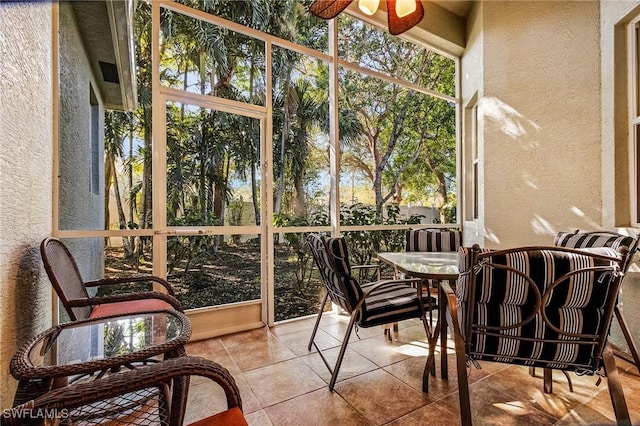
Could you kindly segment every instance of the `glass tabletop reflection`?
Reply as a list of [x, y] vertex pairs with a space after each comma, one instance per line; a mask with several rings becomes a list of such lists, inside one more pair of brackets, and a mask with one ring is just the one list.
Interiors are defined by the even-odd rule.
[[382, 252], [377, 254], [377, 257], [384, 262], [396, 267], [412, 276], [426, 278], [455, 279], [458, 275], [458, 252]]
[[151, 313], [137, 314], [91, 320], [65, 324], [53, 329], [35, 343], [29, 352], [28, 358], [32, 366], [37, 367], [59, 366], [83, 363], [113, 358], [138, 352], [155, 346], [164, 344], [178, 338], [183, 332], [183, 320], [171, 312], [160, 311]]

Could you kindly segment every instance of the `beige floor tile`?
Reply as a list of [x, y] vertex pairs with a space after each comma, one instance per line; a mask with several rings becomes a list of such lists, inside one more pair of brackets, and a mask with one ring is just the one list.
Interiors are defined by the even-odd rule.
[[381, 367], [397, 362], [410, 357], [423, 357], [427, 355], [428, 351], [427, 346], [425, 342], [415, 342], [405, 343], [398, 341], [389, 342], [383, 335], [357, 341], [349, 342], [349, 347], [374, 363]]
[[290, 359], [295, 358], [295, 354], [291, 351], [273, 335], [269, 338], [256, 340], [232, 346], [228, 350], [229, 354], [233, 357], [241, 371], [245, 371], [261, 367]]
[[387, 424], [387, 426], [450, 426], [454, 424], [454, 420], [458, 420], [458, 415], [452, 412], [435, 402], [414, 411], [398, 419]]
[[381, 425], [403, 416], [428, 403], [428, 398], [421, 392], [417, 391], [383, 370], [378, 369], [371, 372], [363, 374], [336, 384], [336, 392], [342, 397], [373, 425]]
[[330, 392], [326, 387], [321, 389], [283, 402], [266, 408], [265, 410], [274, 425], [283, 426], [300, 426], [315, 425], [319, 426], [334, 425], [364, 426], [369, 424], [360, 414], [340, 397], [338, 393]]
[[602, 426], [607, 425], [613, 425], [616, 423], [612, 419], [608, 418], [595, 409], [587, 406], [580, 406], [573, 410], [557, 422], [554, 426], [584, 425], [598, 425]]
[[[338, 374], [337, 381], [344, 380], [376, 369], [379, 367], [356, 352], [347, 348]], [[307, 365], [328, 384], [331, 378], [331, 374], [317, 352], [300, 358], [299, 359]], [[331, 349], [323, 350], [323, 354], [328, 363], [334, 368], [340, 348], [336, 347]]]
[[263, 408], [267, 407], [321, 388], [323, 388], [327, 385], [311, 369], [298, 359], [294, 359], [255, 369], [244, 373], [244, 377]]
[[530, 377], [527, 367], [519, 366], [511, 366], [498, 374], [494, 374], [486, 378], [476, 385], [480, 386], [485, 390], [489, 388], [505, 394], [514, 399], [528, 402], [537, 409], [557, 419], [562, 418], [577, 406], [588, 401], [598, 390], [593, 386], [584, 386], [574, 383], [574, 392], [569, 392], [565, 377], [558, 371], [554, 372], [554, 381], [559, 380], [563, 381], [554, 383], [554, 393], [548, 394], [543, 392], [543, 381], [541, 377]]
[[[264, 328], [186, 344], [188, 354], [214, 360], [229, 370], [234, 377], [241, 393], [245, 415], [251, 426], [309, 425], [333, 425], [386, 424], [396, 426], [460, 424], [454, 347], [451, 341], [447, 344], [449, 381], [440, 378], [439, 346], [436, 361], [438, 376], [430, 378], [430, 390], [427, 395], [421, 392], [423, 370], [427, 352], [423, 327], [419, 319], [400, 322], [399, 331], [393, 334], [393, 343], [386, 340], [380, 327], [359, 330], [360, 340], [354, 333], [351, 338], [334, 393], [328, 391], [329, 372], [317, 353], [307, 351], [306, 346], [316, 317], [312, 317]], [[526, 367], [481, 361], [481, 369], [468, 368], [474, 425], [533, 425], [616, 424], [605, 378], [599, 387], [595, 387], [596, 377], [571, 375], [575, 392], [569, 392], [565, 376], [556, 370], [553, 374], [555, 392], [549, 396], [542, 392], [542, 369], [536, 369], [536, 377], [530, 377]], [[191, 383], [186, 420], [193, 421], [227, 408], [223, 392], [206, 379], [194, 378]], [[334, 364], [349, 318], [345, 316], [324, 313], [317, 340], [330, 363]], [[640, 376], [633, 365], [616, 358], [627, 403], [633, 424], [640, 424]]]
[[248, 414], [245, 414], [245, 418], [250, 426], [276, 426], [270, 420], [268, 416], [264, 410], [261, 410], [256, 412]]
[[210, 380], [206, 381], [198, 381], [192, 380], [190, 386], [184, 424], [188, 424], [198, 420], [226, 410], [227, 404], [224, 390], [216, 383]]
[[[483, 380], [476, 383], [470, 388], [471, 414], [476, 424], [486, 425], [515, 426], [522, 426], [529, 425], [533, 426], [548, 425], [552, 425], [556, 422], [555, 418], [538, 410], [527, 400], [514, 398], [513, 396], [504, 394], [496, 391], [491, 391], [486, 388]], [[450, 411], [460, 415], [459, 402], [459, 397], [457, 393], [449, 396], [437, 402], [439, 404]], [[452, 418], [452, 424], [461, 422], [458, 416], [454, 421]]]
[[251, 342], [266, 341], [274, 338], [273, 334], [272, 334], [267, 327], [263, 327], [245, 332], [235, 333], [230, 335], [222, 336], [221, 340], [226, 348], [229, 348]]
[[[307, 330], [303, 330], [289, 334], [278, 336], [278, 339], [282, 342], [293, 352], [298, 356], [304, 356], [316, 351], [315, 347], [312, 345], [311, 350], [308, 349], [308, 345], [311, 335], [312, 327]], [[321, 329], [318, 329], [314, 339], [321, 350], [342, 345], [340, 341], [336, 339]]]
[[[426, 359], [426, 357], [412, 357], [402, 361], [387, 366], [383, 369], [413, 388], [418, 392], [422, 392], [422, 383], [423, 375]], [[437, 377], [430, 376], [429, 381], [429, 391], [426, 395], [429, 403], [440, 399], [452, 393], [457, 393], [457, 382], [455, 374], [455, 368], [453, 374], [449, 373], [449, 379], [445, 380], [441, 379], [439, 365], [436, 370]]]
[[[340, 316], [338, 321], [326, 324], [322, 324], [319, 328], [338, 340], [342, 341], [348, 327], [349, 318], [347, 317]], [[350, 341], [370, 338], [379, 336], [384, 337], [384, 330], [381, 325], [367, 328], [357, 328], [354, 326], [351, 334]]]
[[270, 328], [270, 332], [279, 337], [285, 335], [302, 331], [306, 330], [310, 333], [314, 326], [316, 319], [315, 314], [313, 317], [301, 319], [294, 320], [276, 324], [274, 327]]
[[214, 352], [220, 351], [225, 349], [221, 338], [211, 338], [213, 339], [200, 340], [202, 341], [189, 342], [185, 345], [185, 349], [188, 355], [202, 356], [202, 357], [210, 359], [208, 355]]
[[416, 342], [420, 342], [424, 345], [427, 340], [426, 332], [424, 327], [420, 322], [416, 325], [405, 325], [402, 327], [400, 327], [398, 332], [393, 332], [392, 335], [393, 339], [405, 343]]

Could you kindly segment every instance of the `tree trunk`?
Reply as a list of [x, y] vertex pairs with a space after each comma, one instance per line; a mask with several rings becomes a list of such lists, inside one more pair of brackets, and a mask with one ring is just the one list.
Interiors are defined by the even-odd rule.
[[110, 189], [112, 181], [112, 166], [113, 162], [112, 157], [109, 153], [105, 158], [105, 166], [104, 174], [105, 172], [104, 191], [104, 228], [105, 230], [109, 229], [110, 216], [109, 211], [109, 207]]
[[253, 204], [255, 221], [256, 225], [261, 225], [260, 207], [258, 203], [258, 191], [256, 177], [257, 170], [256, 163], [255, 152], [254, 147], [252, 142], [252, 152], [251, 173], [252, 198]]
[[283, 98], [283, 125], [280, 148], [280, 170], [278, 174], [278, 187], [276, 199], [274, 205], [274, 213], [280, 213], [285, 181], [285, 154], [288, 136], [289, 136], [290, 122], [290, 111], [289, 92], [291, 76], [293, 69], [293, 62], [288, 65], [285, 77], [286, 79], [284, 83]]
[[[133, 115], [130, 123], [129, 132], [129, 137], [130, 145], [129, 143], [128, 170], [128, 177], [129, 219], [130, 223], [134, 223], [134, 202], [132, 198], [133, 178], [133, 160], [132, 162], [133, 154], [134, 129], [133, 122]], [[124, 242], [125, 258], [130, 258], [133, 253], [134, 237], [123, 237]]]

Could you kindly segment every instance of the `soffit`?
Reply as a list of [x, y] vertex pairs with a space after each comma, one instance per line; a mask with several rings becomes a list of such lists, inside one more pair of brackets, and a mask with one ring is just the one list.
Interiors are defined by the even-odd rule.
[[474, 1], [468, 0], [431, 0], [431, 2], [456, 15], [460, 17], [465, 18], [469, 15], [473, 2]]
[[133, 0], [104, 0], [102, 1], [75, 1], [71, 2], [76, 20], [95, 76], [98, 81], [99, 88], [105, 107], [110, 109], [129, 110], [135, 109], [137, 95], [135, 73], [135, 51], [133, 39]]

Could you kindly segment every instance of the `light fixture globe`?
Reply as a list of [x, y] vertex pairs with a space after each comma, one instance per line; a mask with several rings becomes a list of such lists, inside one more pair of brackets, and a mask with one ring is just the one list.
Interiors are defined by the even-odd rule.
[[359, 4], [358, 5], [360, 10], [367, 15], [371, 16], [372, 15], [378, 10], [380, 2], [380, 0], [359, 0]]
[[415, 12], [417, 7], [416, 0], [397, 0], [396, 2], [395, 9], [396, 13], [399, 18], [403, 18]]
[[[420, 0], [385, 0], [387, 11], [389, 32], [393, 35], [398, 35], [408, 30], [419, 23], [424, 16], [424, 9]], [[332, 19], [348, 7], [353, 0], [314, 0], [308, 9], [312, 14], [322, 19]], [[379, 6], [380, 0], [359, 0], [359, 9], [364, 13], [368, 15], [373, 15], [377, 10]]]

